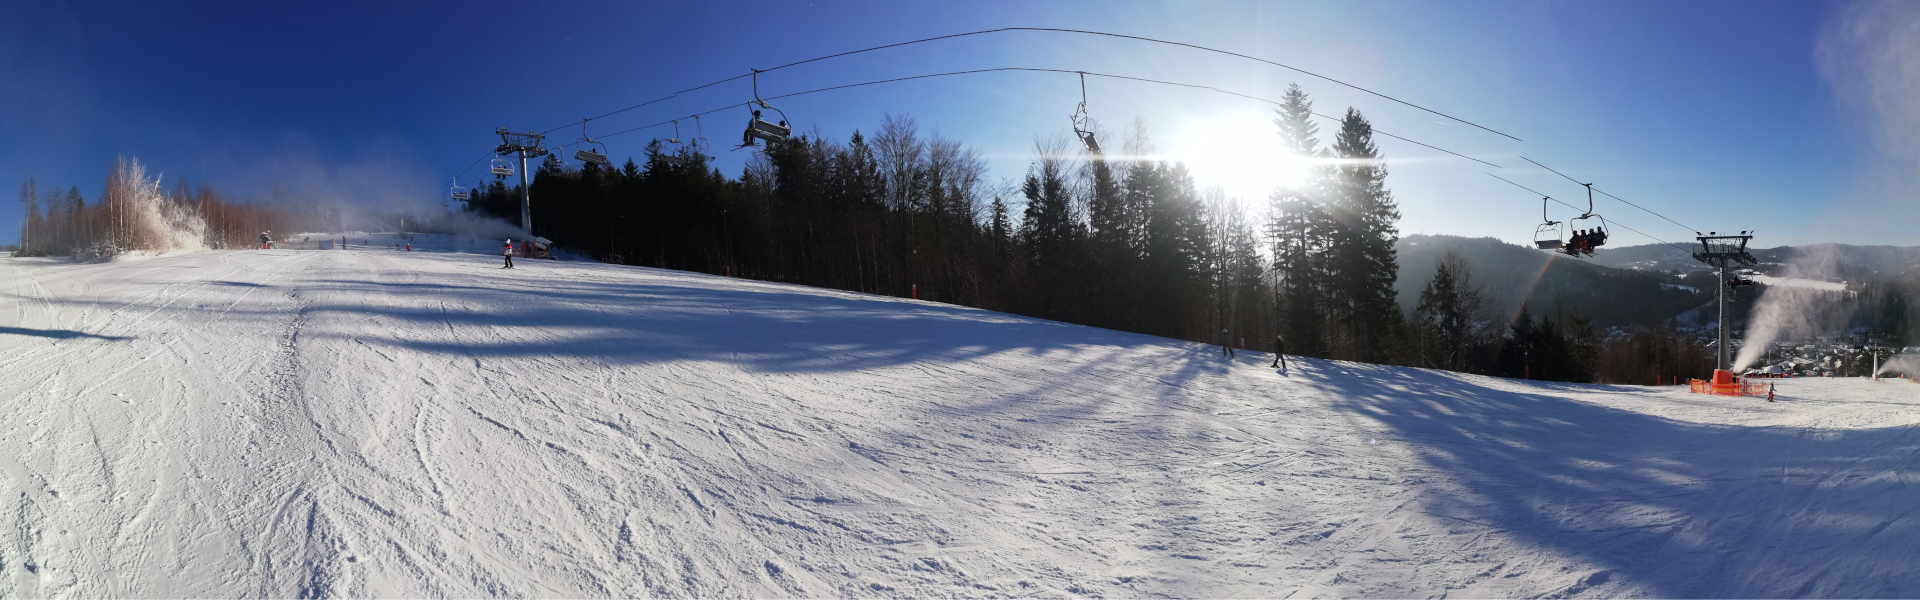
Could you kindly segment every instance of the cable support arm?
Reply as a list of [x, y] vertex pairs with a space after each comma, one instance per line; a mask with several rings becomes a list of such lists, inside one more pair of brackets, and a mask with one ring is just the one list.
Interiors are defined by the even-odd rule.
[[1656, 212], [1593, 187], [1591, 183], [1582, 183], [1566, 175], [1529, 158], [1522, 156], [1523, 160], [1527, 161], [1576, 183], [1587, 187], [1590, 192], [1597, 192], [1651, 214], [1690, 231], [1694, 229]]

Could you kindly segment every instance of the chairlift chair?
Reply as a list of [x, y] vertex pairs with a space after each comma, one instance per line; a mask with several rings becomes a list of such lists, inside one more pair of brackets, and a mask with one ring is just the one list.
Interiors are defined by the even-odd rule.
[[470, 198], [470, 194], [465, 187], [458, 185], [456, 177], [454, 183], [450, 191], [451, 198], [458, 201], [465, 201]]
[[1535, 228], [1534, 239], [1537, 249], [1546, 250], [1560, 250], [1563, 246], [1564, 228], [1561, 223], [1547, 218], [1546, 213], [1546, 204], [1550, 197], [1543, 197], [1543, 223]]
[[500, 158], [496, 157], [491, 162], [491, 172], [498, 179], [502, 179], [513, 174], [513, 170], [509, 163]]
[[1737, 301], [1737, 292], [1740, 288], [1754, 285], [1757, 283], [1750, 278], [1738, 275], [1733, 275], [1735, 276], [1726, 283], [1728, 294], [1728, 301]]
[[1091, 128], [1091, 120], [1087, 108], [1085, 86], [1084, 80], [1085, 72], [1079, 72], [1083, 99], [1075, 112], [1070, 118], [1076, 135], [1089, 151], [1095, 154], [1101, 154], [1102, 151]]
[[[1567, 254], [1576, 257], [1590, 257], [1594, 255], [1594, 249], [1606, 244], [1610, 233], [1603, 217], [1597, 214], [1590, 213], [1570, 220], [1567, 225], [1576, 232], [1562, 251]], [[1599, 220], [1599, 227], [1580, 233], [1576, 222], [1588, 219], [1595, 219]]]
[[[1605, 245], [1611, 234], [1603, 216], [1593, 213], [1592, 184], [1581, 184], [1588, 189], [1589, 207], [1584, 214], [1569, 220], [1567, 226], [1575, 232], [1561, 251], [1573, 257], [1593, 257], [1595, 248]], [[1600, 222], [1598, 227], [1581, 233], [1577, 225], [1580, 220], [1596, 219]]]
[[788, 119], [782, 110], [771, 106], [759, 97], [757, 91], [757, 75], [760, 71], [755, 69], [753, 79], [754, 99], [749, 105], [757, 104], [763, 109], [769, 109], [780, 113], [781, 119], [777, 125], [763, 119], [761, 110], [753, 110], [751, 119], [743, 135], [743, 142], [737, 149], [753, 146], [756, 139], [772, 143], [787, 140], [791, 135], [791, 128], [788, 124]]
[[[576, 150], [574, 158], [588, 164], [600, 165], [608, 162], [607, 151], [604, 144], [597, 142], [587, 135], [586, 126], [588, 119], [583, 118], [582, 122], [583, 134], [579, 146]], [[599, 146], [599, 152], [593, 151], [588, 145]]]
[[672, 122], [675, 132], [673, 137], [664, 141], [673, 146], [673, 150], [662, 152], [662, 159], [669, 164], [676, 166], [680, 166], [685, 162], [681, 155], [686, 147], [679, 138], [678, 121], [674, 119]]
[[711, 148], [711, 144], [704, 136], [704, 132], [700, 122], [700, 118], [697, 114], [692, 116], [696, 122], [696, 133], [697, 137], [690, 140], [689, 144], [694, 152], [704, 160], [709, 160], [713, 158], [706, 154]]

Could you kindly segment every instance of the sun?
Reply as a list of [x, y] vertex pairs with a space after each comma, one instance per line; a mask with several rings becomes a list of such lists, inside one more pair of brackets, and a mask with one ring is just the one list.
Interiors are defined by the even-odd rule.
[[1271, 119], [1256, 113], [1245, 113], [1197, 121], [1183, 128], [1166, 158], [1184, 162], [1200, 186], [1221, 186], [1228, 194], [1249, 201], [1266, 199], [1277, 187], [1301, 184], [1307, 175], [1307, 162], [1286, 151]]

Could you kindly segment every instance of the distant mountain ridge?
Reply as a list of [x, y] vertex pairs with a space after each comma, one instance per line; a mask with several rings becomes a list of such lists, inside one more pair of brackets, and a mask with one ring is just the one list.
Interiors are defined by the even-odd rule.
[[1470, 238], [1442, 235], [1409, 235], [1397, 242], [1399, 274], [1396, 284], [1399, 302], [1409, 310], [1418, 304], [1420, 291], [1433, 276], [1437, 259], [1449, 249], [1459, 249], [1473, 267], [1475, 280], [1484, 286], [1502, 316], [1513, 315], [1524, 300], [1534, 314], [1563, 317], [1579, 314], [1602, 326], [1648, 325], [1663, 322], [1712, 301], [1712, 284], [1699, 285], [1660, 270], [1620, 268], [1508, 243], [1492, 238]]
[[[1858, 281], [1872, 279], [1894, 279], [1920, 275], [1920, 247], [1900, 246], [1861, 246], [1833, 243], [1823, 243], [1803, 246], [1786, 246], [1749, 250], [1761, 263], [1754, 270], [1765, 274], [1837, 281]], [[1681, 244], [1686, 251], [1662, 243], [1597, 250], [1592, 262], [1598, 265], [1634, 270], [1683, 273], [1707, 269], [1705, 265], [1691, 259], [1692, 246]], [[1806, 258], [1812, 253], [1832, 253], [1832, 268], [1820, 272], [1788, 272], [1796, 259]], [[1826, 261], [1806, 261], [1813, 264]]]

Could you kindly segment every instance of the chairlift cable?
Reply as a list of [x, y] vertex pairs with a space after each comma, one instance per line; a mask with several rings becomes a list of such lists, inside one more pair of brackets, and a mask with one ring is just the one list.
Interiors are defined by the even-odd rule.
[[[1003, 67], [928, 74], [833, 86], [768, 97], [764, 99], [778, 99], [841, 89], [937, 77], [994, 72], [1015, 71], [1080, 74], [1207, 90], [1280, 106], [1281, 102], [1207, 86], [1136, 77], [1073, 70], [1015, 67]], [[1499, 165], [1383, 131], [1375, 127], [1372, 132], [1497, 168], [1504, 168]], [[672, 119], [604, 135], [599, 139], [671, 124]], [[731, 104], [693, 115], [701, 116], [745, 106], [752, 106], [752, 102]], [[1335, 121], [1341, 119], [1318, 113], [1312, 113], [1316, 116]]]
[[[1166, 81], [1135, 77], [1086, 72], [1083, 74], [1177, 86], [1204, 89], [1221, 93], [1276, 105], [1282, 105], [1277, 101], [1238, 93], [1209, 86]], [[1504, 168], [1499, 165], [1464, 155], [1382, 131], [1376, 128], [1373, 132], [1470, 160], [1498, 168]], [[1342, 119], [1312, 111], [1313, 115], [1336, 122]]]
[[1689, 231], [1699, 231], [1673, 220], [1664, 215], [1618, 197], [1597, 188], [1593, 188], [1590, 184], [1582, 183], [1577, 180], [1524, 156], [1520, 156], [1525, 160], [1576, 183], [1585, 186], [1594, 191], [1659, 217]]
[[[1692, 252], [1692, 250], [1651, 235], [1616, 221], [1594, 215], [1602, 219], [1603, 223], [1610, 226], [1616, 225], [1653, 240], [1685, 252]], [[1582, 209], [1514, 182], [1490, 173], [1486, 173], [1490, 176], [1539, 195], [1547, 199], [1577, 211]]]
[[[1254, 56], [1192, 44], [1139, 36], [1084, 30], [1057, 28], [1009, 27], [924, 38], [834, 54], [794, 62], [756, 71], [762, 73], [813, 62], [879, 50], [922, 43], [970, 36], [1015, 31], [1070, 33], [1110, 37], [1178, 46], [1242, 58], [1286, 69], [1353, 89], [1518, 141], [1525, 141], [1512, 135], [1469, 121], [1363, 87], [1299, 68]], [[752, 73], [739, 75], [678, 91], [671, 95], [611, 112], [594, 118], [602, 118], [669, 99], [682, 94], [748, 77]], [[574, 125], [570, 123], [553, 129], [549, 132]]]
[[455, 176], [456, 179], [472, 169], [472, 168], [493, 155], [493, 151], [490, 150], [482, 155]]

